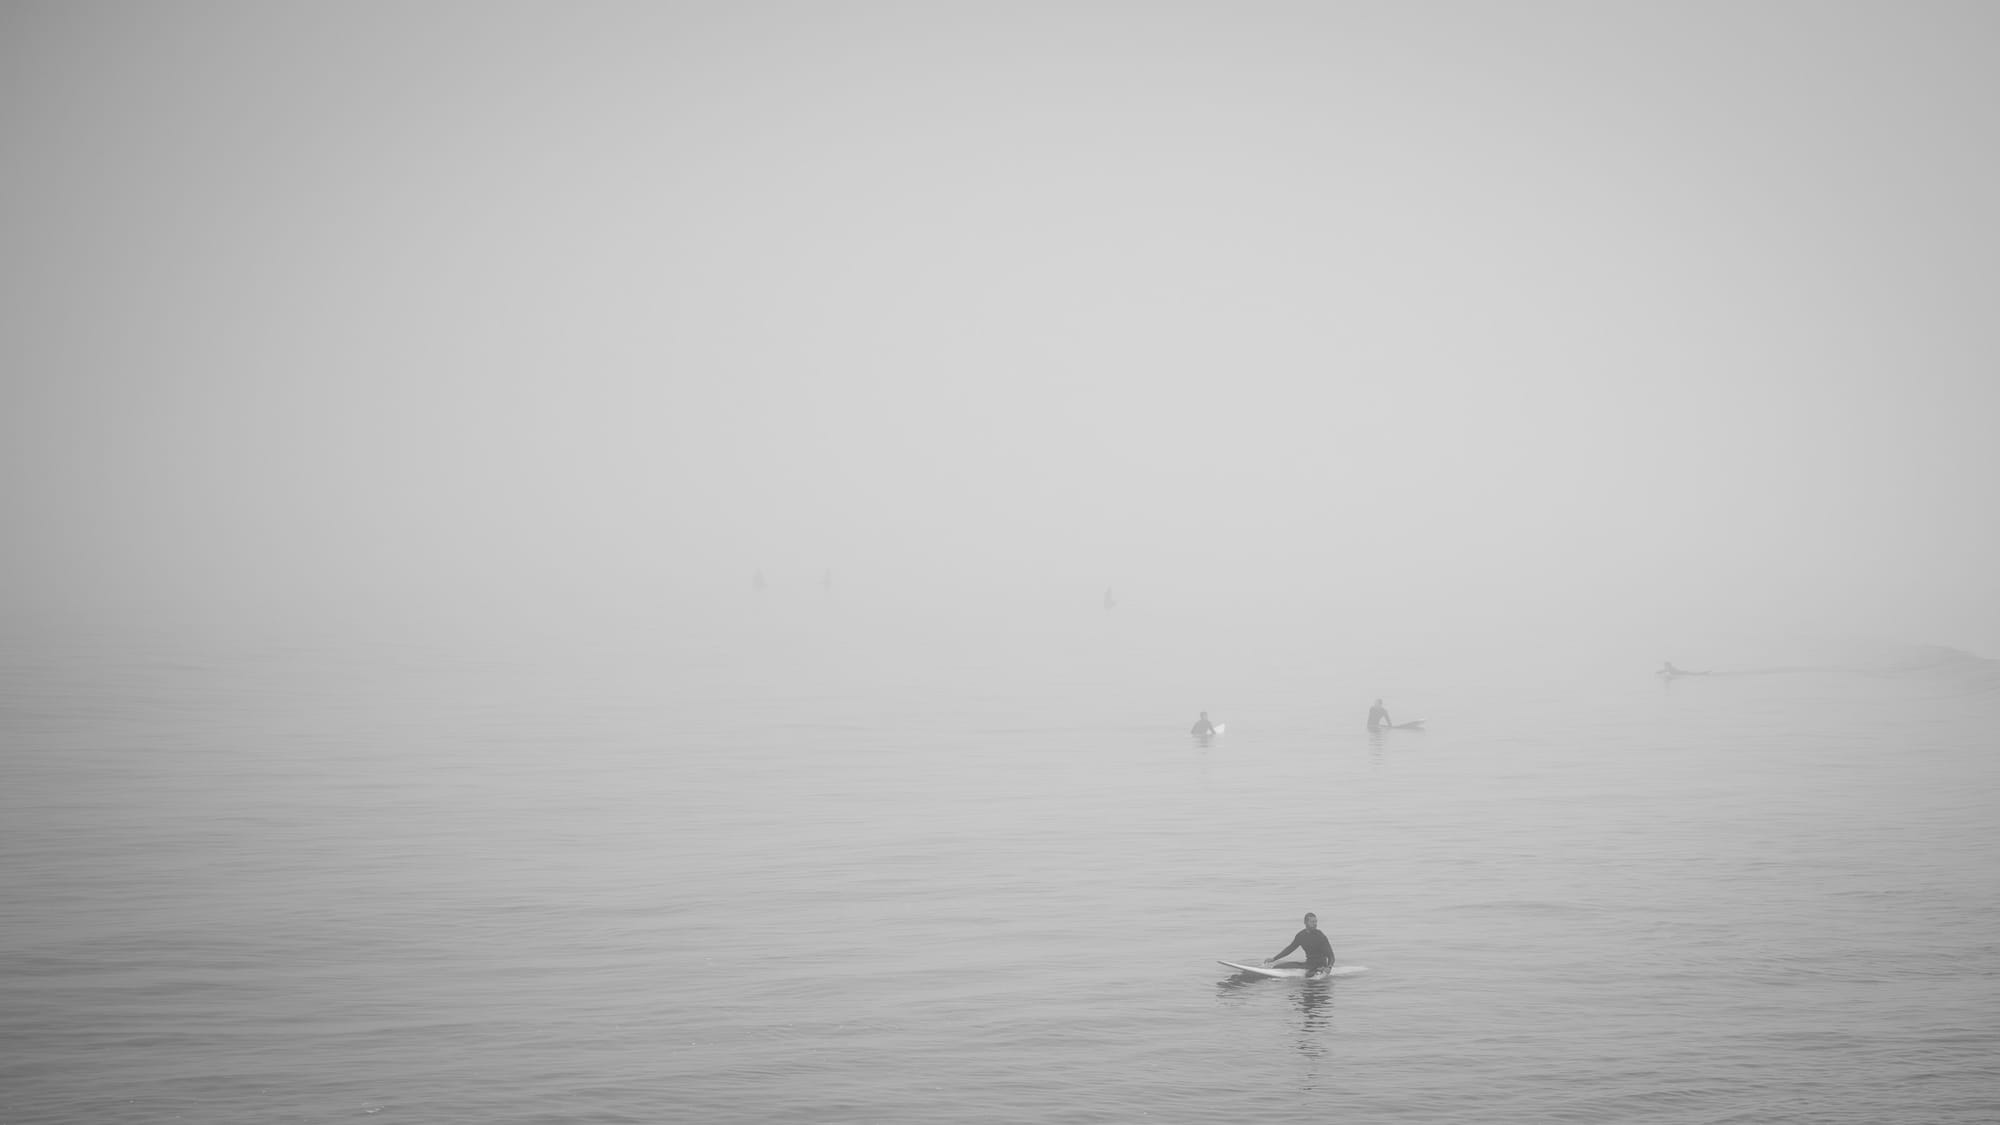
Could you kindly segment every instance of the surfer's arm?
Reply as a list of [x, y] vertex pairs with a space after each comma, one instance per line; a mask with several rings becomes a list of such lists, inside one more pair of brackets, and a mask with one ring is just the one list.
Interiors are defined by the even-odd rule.
[[1276, 954], [1266, 960], [1266, 964], [1280, 960], [1287, 955], [1300, 948], [1301, 942], [1295, 938], [1292, 942]]

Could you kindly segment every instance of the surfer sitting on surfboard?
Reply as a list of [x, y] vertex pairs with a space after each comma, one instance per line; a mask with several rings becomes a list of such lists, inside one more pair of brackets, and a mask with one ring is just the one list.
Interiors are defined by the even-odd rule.
[[1202, 737], [1213, 735], [1216, 729], [1209, 719], [1204, 710], [1191, 729], [1191, 735]]
[[1306, 975], [1310, 977], [1331, 968], [1335, 959], [1329, 940], [1318, 928], [1316, 914], [1308, 913], [1303, 917], [1304, 927], [1284, 949], [1264, 962], [1267, 966], [1275, 963], [1295, 950], [1303, 950], [1306, 955]]
[[1393, 725], [1391, 718], [1384, 706], [1381, 698], [1377, 698], [1369, 711], [1367, 721], [1367, 729], [1372, 732]]

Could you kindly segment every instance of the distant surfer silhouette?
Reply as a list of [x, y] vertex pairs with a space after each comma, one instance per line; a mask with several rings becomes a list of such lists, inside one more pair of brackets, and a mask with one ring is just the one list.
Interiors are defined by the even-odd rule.
[[1207, 714], [1204, 710], [1191, 729], [1191, 734], [1198, 737], [1205, 737], [1212, 736], [1215, 732], [1215, 727], [1208, 718]]
[[1393, 726], [1390, 716], [1385, 707], [1381, 698], [1377, 698], [1369, 710], [1367, 721], [1367, 729], [1372, 732]]
[[1116, 604], [1111, 588], [1108, 586], [1104, 593], [1102, 602], [1104, 610], [1110, 610], [1114, 608]]
[[1298, 932], [1289, 944], [1275, 955], [1265, 960], [1264, 965], [1272, 965], [1295, 950], [1302, 950], [1306, 953], [1305, 974], [1310, 977], [1329, 970], [1336, 960], [1327, 936], [1318, 929], [1316, 914], [1308, 912], [1303, 919], [1305, 928]]
[[754, 572], [752, 584], [753, 590], [761, 592], [766, 589], [766, 581], [761, 569]]
[[1696, 671], [1680, 670], [1669, 661], [1665, 661], [1657, 674], [1669, 678], [1684, 676], [1706, 675], [1710, 673], [1706, 670]]

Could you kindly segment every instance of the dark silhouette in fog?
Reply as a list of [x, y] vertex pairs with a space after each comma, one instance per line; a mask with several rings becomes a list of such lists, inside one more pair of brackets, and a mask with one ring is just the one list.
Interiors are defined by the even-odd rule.
[[1367, 729], [1372, 732], [1394, 725], [1383, 703], [1382, 698], [1377, 698], [1369, 710], [1367, 721]]

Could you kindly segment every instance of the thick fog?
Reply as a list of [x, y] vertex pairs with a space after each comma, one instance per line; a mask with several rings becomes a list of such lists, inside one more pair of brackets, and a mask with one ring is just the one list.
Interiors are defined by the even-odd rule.
[[1121, 612], [1478, 624], [1751, 622], [2000, 649], [1996, 358], [2000, 360], [2000, 15], [1977, 4], [951, 5], [13, 4], [0, 13], [0, 183], [4, 606], [10, 618], [390, 622], [428, 615], [668, 621], [765, 599], [839, 598], [896, 609], [1099, 606], [1108, 586]]

